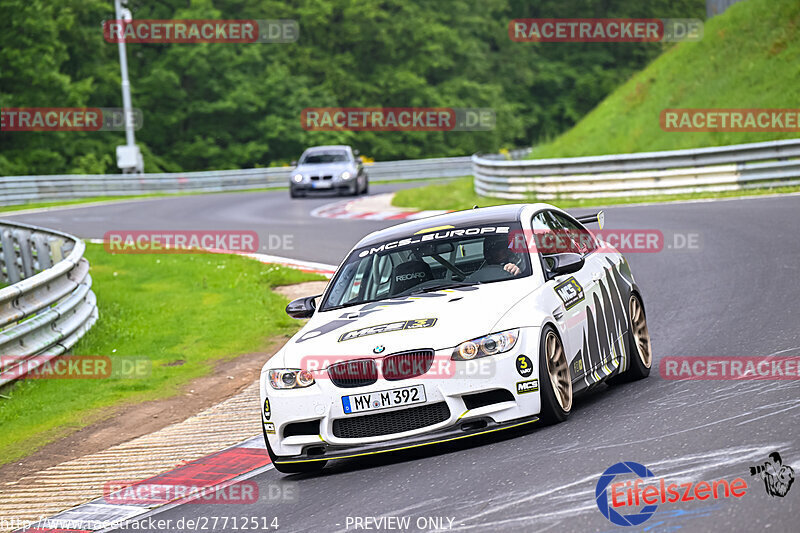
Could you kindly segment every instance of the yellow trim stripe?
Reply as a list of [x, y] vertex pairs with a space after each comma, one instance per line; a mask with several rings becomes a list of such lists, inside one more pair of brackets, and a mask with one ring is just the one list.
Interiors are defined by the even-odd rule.
[[420, 234], [432, 232], [445, 229], [453, 229], [456, 227], [452, 225], [442, 225], [444, 226], [433, 227], [420, 230], [414, 233], [414, 235], [418, 235]]
[[538, 417], [531, 420], [505, 427], [492, 429], [476, 433], [449, 438], [396, 448], [361, 453], [343, 456], [338, 456], [330, 458], [323, 458], [302, 460], [282, 461], [276, 461], [277, 464], [288, 464], [314, 462], [350, 458], [373, 455], [416, 448], [429, 445], [443, 443], [462, 439], [475, 436], [482, 435], [513, 428], [536, 422], [539, 420]]

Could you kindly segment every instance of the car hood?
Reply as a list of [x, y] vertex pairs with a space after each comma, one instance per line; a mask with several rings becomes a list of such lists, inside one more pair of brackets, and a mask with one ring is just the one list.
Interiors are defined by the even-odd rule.
[[294, 171], [296, 173], [319, 175], [327, 174], [336, 175], [345, 171], [352, 171], [354, 166], [351, 162], [336, 162], [334, 163], [305, 164], [298, 165]]
[[289, 368], [306, 367], [304, 358], [311, 357], [374, 356], [376, 346], [384, 346], [383, 355], [409, 350], [427, 348], [440, 349], [454, 347], [464, 341], [493, 332], [493, 327], [510, 308], [530, 291], [523, 278], [475, 286], [450, 289], [316, 313], [312, 318], [287, 344], [273, 363], [273, 367], [281, 366]]

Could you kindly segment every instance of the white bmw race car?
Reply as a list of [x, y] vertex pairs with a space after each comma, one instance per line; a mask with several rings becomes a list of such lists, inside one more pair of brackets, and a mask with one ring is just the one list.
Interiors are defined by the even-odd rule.
[[549, 204], [516, 204], [461, 211], [405, 223], [367, 235], [352, 249], [321, 296], [296, 299], [286, 307], [291, 317], [311, 319], [262, 369], [260, 380], [263, 431], [269, 453], [276, 469], [287, 474], [320, 470], [327, 461], [420, 446], [531, 424], [560, 423], [570, 415], [574, 395], [604, 381], [628, 381], [649, 375], [652, 356], [642, 297], [623, 255], [588, 231], [581, 222], [602, 221], [602, 213], [577, 219]]

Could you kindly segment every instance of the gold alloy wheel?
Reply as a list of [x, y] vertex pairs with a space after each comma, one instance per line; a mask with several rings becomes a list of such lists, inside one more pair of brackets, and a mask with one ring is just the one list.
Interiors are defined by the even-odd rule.
[[545, 341], [545, 354], [547, 362], [547, 366], [550, 382], [555, 396], [562, 410], [566, 412], [570, 412], [572, 401], [572, 388], [570, 375], [563, 347], [558, 337], [553, 331], [549, 331], [546, 336]]
[[640, 359], [646, 368], [650, 368], [652, 361], [652, 353], [649, 333], [642, 304], [636, 296], [631, 295], [629, 305], [633, 337], [637, 350]]

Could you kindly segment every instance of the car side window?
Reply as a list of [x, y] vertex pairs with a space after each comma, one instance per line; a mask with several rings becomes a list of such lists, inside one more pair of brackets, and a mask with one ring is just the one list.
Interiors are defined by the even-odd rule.
[[551, 226], [557, 233], [566, 235], [571, 242], [570, 246], [572, 253], [578, 253], [585, 256], [595, 251], [597, 246], [594, 237], [591, 232], [581, 225], [557, 212], [552, 211], [548, 211], [547, 214], [552, 221]]
[[531, 221], [532, 231], [532, 237], [536, 243], [537, 254], [543, 264], [543, 268], [547, 271], [551, 270], [553, 266], [552, 260], [547, 257], [553, 252], [541, 247], [541, 244], [545, 242], [546, 235], [553, 232], [551, 225], [551, 221], [547, 218], [547, 213], [543, 211], [535, 215]]
[[533, 217], [532, 222], [532, 227], [533, 231], [540, 231], [542, 232], [552, 230], [548, 223], [545, 212], [541, 212]]
[[532, 231], [538, 252], [544, 267], [548, 271], [552, 269], [554, 261], [551, 256], [557, 253], [577, 253], [584, 257], [596, 250], [596, 242], [592, 234], [585, 228], [559, 213], [547, 210], [540, 212], [533, 217], [531, 221]]

